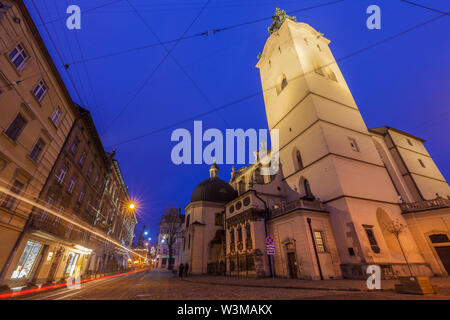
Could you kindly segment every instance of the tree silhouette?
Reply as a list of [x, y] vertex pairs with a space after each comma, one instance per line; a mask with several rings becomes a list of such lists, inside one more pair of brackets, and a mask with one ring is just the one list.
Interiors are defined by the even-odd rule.
[[166, 207], [164, 211], [160, 225], [160, 231], [163, 235], [163, 238], [166, 242], [168, 247], [169, 255], [168, 269], [171, 270], [173, 269], [173, 246], [178, 238], [181, 234], [184, 220], [182, 215], [180, 214], [180, 210], [176, 208], [170, 207]]

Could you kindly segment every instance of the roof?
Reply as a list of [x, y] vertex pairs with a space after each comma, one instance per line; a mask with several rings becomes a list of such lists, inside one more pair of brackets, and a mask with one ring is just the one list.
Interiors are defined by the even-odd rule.
[[426, 142], [426, 140], [403, 131], [387, 126], [381, 126], [383, 127], [379, 127], [368, 129], [371, 132], [379, 134], [386, 135], [387, 134], [389, 130], [405, 135], [418, 140], [422, 142]]
[[194, 190], [190, 202], [201, 201], [205, 201], [222, 203], [226, 203], [232, 200], [237, 197], [237, 193], [230, 184], [224, 181], [217, 177], [212, 177], [202, 181]]

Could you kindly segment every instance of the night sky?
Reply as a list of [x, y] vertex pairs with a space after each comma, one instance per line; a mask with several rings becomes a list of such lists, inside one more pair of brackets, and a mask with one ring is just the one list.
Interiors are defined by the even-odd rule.
[[[175, 143], [170, 141], [171, 132], [177, 128], [193, 129], [192, 117], [258, 92], [261, 88], [259, 72], [255, 66], [268, 36], [267, 30], [276, 6], [289, 12], [334, 1], [326, 0], [269, 1], [265, 0], [211, 0], [190, 29], [186, 31], [208, 0], [130, 0], [145, 20], [145, 25], [126, 0], [34, 0], [46, 27], [41, 22], [31, 0], [24, 0], [74, 100], [91, 111], [106, 150], [118, 149], [116, 155], [132, 197], [139, 201], [137, 234], [146, 223], [152, 239], [157, 235], [160, 216], [167, 205], [184, 209], [197, 183], [208, 177], [208, 165], [174, 165], [171, 161], [171, 150]], [[447, 16], [372, 48], [368, 49], [338, 63], [368, 127], [391, 126], [427, 140], [425, 145], [446, 179], [450, 179], [450, 136], [449, 132], [450, 64], [449, 17]], [[346, 0], [339, 3], [296, 13], [297, 21], [308, 23], [331, 41], [330, 46], [336, 60], [440, 15], [435, 12], [396, 0], [374, 1]], [[203, 121], [203, 128], [217, 128], [225, 132], [225, 128], [267, 128], [263, 96], [259, 94], [197, 119]], [[260, 19], [267, 18], [263, 21], [235, 28], [212, 35], [181, 40], [162, 64], [167, 51], [160, 45], [116, 55], [109, 54], [156, 43], [176, 39], [185, 33], [186, 36]], [[82, 30], [68, 30], [65, 25], [66, 9], [69, 4], [80, 5], [82, 12]], [[366, 25], [366, 7], [374, 3], [381, 7], [381, 30], [367, 30]], [[413, 1], [446, 12], [450, 10], [450, 2], [446, 0]], [[220, 165], [220, 178], [229, 181], [231, 165]], [[146, 136], [126, 143], [122, 142], [142, 135]], [[170, 51], [175, 42], [166, 45]], [[64, 69], [63, 64], [69, 64], [68, 71]]]

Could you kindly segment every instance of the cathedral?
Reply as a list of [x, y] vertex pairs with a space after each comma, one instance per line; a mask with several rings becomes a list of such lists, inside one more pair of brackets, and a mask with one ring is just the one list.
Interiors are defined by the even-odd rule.
[[183, 234], [182, 263], [189, 263], [191, 274], [208, 274], [265, 277], [269, 276], [302, 279], [337, 279], [342, 278], [365, 279], [368, 265], [379, 265], [384, 279], [400, 276], [449, 276], [450, 269], [450, 188], [426, 149], [423, 139], [391, 127], [380, 127], [368, 129], [329, 47], [330, 41], [310, 26], [286, 15], [283, 11], [277, 10], [263, 51], [256, 66], [260, 73], [269, 130], [279, 129], [279, 171], [273, 175], [261, 175], [262, 162], [258, 160], [250, 166], [232, 170], [229, 183], [218, 177], [219, 166], [211, 165], [209, 176], [194, 189], [191, 199], [185, 208], [185, 228]]

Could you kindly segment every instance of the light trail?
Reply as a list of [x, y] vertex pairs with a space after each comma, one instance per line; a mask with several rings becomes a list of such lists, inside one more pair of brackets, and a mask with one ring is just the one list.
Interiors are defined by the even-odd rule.
[[[16, 292], [10, 292], [2, 294], [0, 294], [0, 299], [3, 299], [10, 298], [27, 294], [45, 291], [52, 289], [59, 288], [66, 286], [67, 286], [67, 282], [57, 284], [43, 287], [31, 289], [23, 290]], [[114, 278], [124, 276], [126, 275], [138, 273], [149, 269], [151, 268], [144, 268], [144, 269], [118, 274], [100, 277], [95, 279], [87, 279], [76, 282], [76, 284], [80, 284], [93, 281]]]
[[49, 208], [42, 205], [35, 201], [32, 201], [15, 193], [8, 189], [0, 185], [0, 191], [17, 199], [25, 202], [48, 213], [72, 224], [99, 237], [125, 250], [145, 259], [147, 258], [124, 246], [118, 242], [115, 241], [106, 236], [91, 229], [65, 216]]

